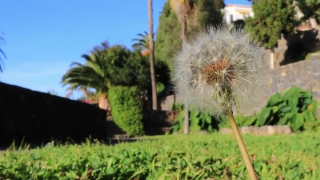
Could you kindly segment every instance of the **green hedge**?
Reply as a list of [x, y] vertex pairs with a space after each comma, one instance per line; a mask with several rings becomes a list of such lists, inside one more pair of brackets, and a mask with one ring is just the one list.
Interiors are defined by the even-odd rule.
[[135, 87], [131, 87], [115, 86], [117, 87], [112, 87], [108, 92], [108, 98], [110, 102], [111, 108], [111, 115], [115, 123], [128, 134], [131, 135], [143, 135], [144, 133], [142, 121], [143, 116], [142, 113], [142, 108], [140, 104], [139, 103], [137, 93], [137, 88]]

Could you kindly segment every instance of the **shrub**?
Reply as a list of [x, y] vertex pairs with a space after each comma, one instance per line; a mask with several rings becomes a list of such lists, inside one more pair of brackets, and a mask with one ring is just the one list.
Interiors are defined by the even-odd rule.
[[253, 125], [257, 126], [270, 125], [289, 125], [293, 130], [298, 131], [304, 130], [311, 131], [317, 131], [318, 127], [320, 123], [315, 116], [318, 105], [316, 101], [312, 99], [312, 92], [303, 90], [294, 86], [287, 89], [282, 93], [276, 93], [270, 97], [266, 105], [261, 110], [258, 114], [250, 117], [246, 117], [240, 114], [236, 115], [235, 118], [239, 126], [248, 126]]
[[108, 92], [108, 96], [111, 106], [112, 109], [111, 114], [113, 118], [115, 123], [128, 134], [131, 135], [140, 135], [144, 134], [142, 120], [143, 117], [142, 112], [142, 108], [140, 104], [139, 103], [137, 93], [137, 88], [135, 87], [131, 87], [115, 86], [117, 87], [112, 87]]
[[[206, 130], [210, 132], [215, 131], [213, 130], [218, 129], [218, 119], [211, 116], [210, 114], [201, 112], [195, 110], [191, 110], [189, 113], [190, 129], [191, 131], [195, 131]], [[173, 124], [172, 132], [174, 132], [183, 131], [184, 127], [184, 123], [185, 113], [184, 106], [181, 104], [174, 104], [172, 109], [177, 112], [177, 115]]]

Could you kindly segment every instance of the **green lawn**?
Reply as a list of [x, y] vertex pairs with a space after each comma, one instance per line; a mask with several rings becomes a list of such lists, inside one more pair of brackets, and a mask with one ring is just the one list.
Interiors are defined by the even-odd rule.
[[[247, 173], [239, 151], [233, 135], [224, 135], [215, 133], [207, 135], [177, 135], [159, 136], [144, 138], [144, 140], [132, 143], [122, 143], [112, 146], [103, 145], [98, 142], [89, 143], [89, 142], [79, 145], [67, 145], [41, 148], [30, 150], [7, 151], [0, 154], [0, 177], [7, 179], [153, 179], [248, 179]], [[286, 180], [303, 179], [309, 180], [316, 179], [320, 179], [320, 140], [315, 133], [310, 134], [306, 133], [290, 135], [258, 136], [244, 135], [244, 140], [250, 155], [252, 153], [254, 167], [260, 179], [278, 179], [281, 177]]]

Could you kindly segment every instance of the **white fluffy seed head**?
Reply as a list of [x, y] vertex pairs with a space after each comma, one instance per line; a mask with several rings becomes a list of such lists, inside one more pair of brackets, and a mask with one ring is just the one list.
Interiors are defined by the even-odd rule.
[[260, 103], [265, 97], [263, 92], [266, 88], [269, 72], [268, 63], [262, 57], [263, 50], [257, 41], [250, 39], [250, 34], [246, 33], [242, 30], [229, 30], [226, 26], [215, 28], [211, 27], [205, 32], [201, 33], [189, 42], [184, 42], [182, 46], [182, 50], [177, 54], [174, 60], [173, 84], [175, 85], [175, 90], [189, 106], [191, 109], [195, 109], [203, 112], [207, 112], [214, 116], [218, 116], [235, 107], [240, 113], [249, 114], [256, 111]]

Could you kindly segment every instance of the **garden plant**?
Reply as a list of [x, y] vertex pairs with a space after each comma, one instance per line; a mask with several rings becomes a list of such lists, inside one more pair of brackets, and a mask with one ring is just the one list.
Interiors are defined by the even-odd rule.
[[206, 112], [214, 116], [219, 116], [222, 114], [226, 114], [234, 133], [237, 142], [248, 171], [250, 179], [257, 179], [247, 151], [233, 116], [233, 108], [237, 109], [238, 112], [249, 113], [256, 109], [257, 105], [263, 96], [263, 90], [266, 84], [268, 75], [268, 67], [262, 56], [262, 49], [259, 43], [250, 37], [250, 35], [239, 29], [230, 30], [224, 26], [215, 28], [211, 27], [205, 32], [201, 33], [192, 40], [188, 42], [183, 42], [182, 49], [175, 57], [174, 65], [173, 82], [175, 86], [176, 93], [180, 94], [187, 103], [191, 109], [196, 109], [202, 112]]

